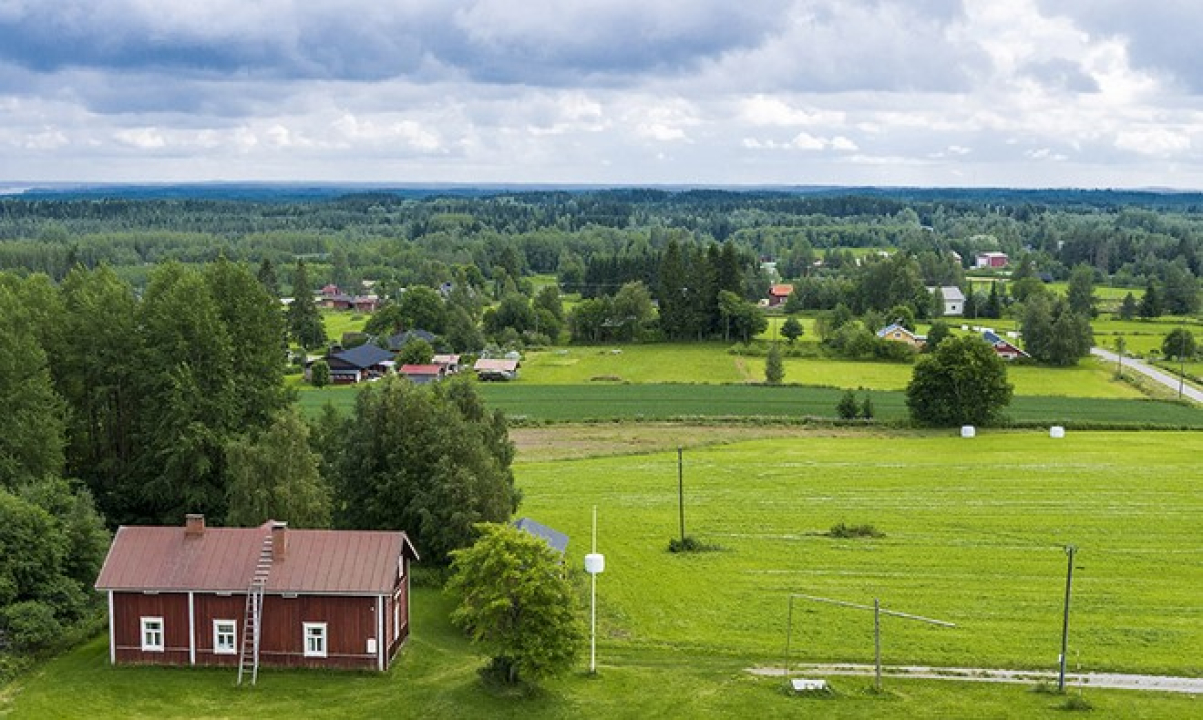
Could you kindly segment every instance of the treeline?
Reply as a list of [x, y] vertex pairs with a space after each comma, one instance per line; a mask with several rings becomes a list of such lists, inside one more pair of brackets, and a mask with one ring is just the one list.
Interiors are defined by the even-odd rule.
[[[966, 268], [978, 251], [999, 250], [1017, 260], [1030, 255], [1038, 271], [1060, 280], [1077, 264], [1086, 263], [1113, 284], [1142, 287], [1151, 279], [1160, 283], [1173, 264], [1199, 277], [1203, 260], [1203, 203], [1194, 195], [1053, 191], [831, 191], [798, 192], [625, 189], [416, 196], [414, 192], [379, 192], [305, 200], [104, 197], [0, 199], [0, 269], [43, 273], [60, 280], [76, 263], [93, 268], [104, 262], [139, 288], [149, 280], [148, 266], [172, 260], [188, 264], [210, 262], [220, 256], [254, 264], [266, 259], [280, 266], [306, 258], [316, 281], [346, 284], [369, 278], [390, 287], [448, 282], [452, 266], [472, 264], [488, 279], [499, 266], [513, 273], [567, 274], [646, 254], [663, 254], [669, 242], [734, 245], [741, 257], [774, 260], [787, 280], [850, 264], [846, 249], [899, 249], [914, 257], [960, 255]], [[627, 271], [619, 284], [638, 278], [651, 288], [654, 279]]]

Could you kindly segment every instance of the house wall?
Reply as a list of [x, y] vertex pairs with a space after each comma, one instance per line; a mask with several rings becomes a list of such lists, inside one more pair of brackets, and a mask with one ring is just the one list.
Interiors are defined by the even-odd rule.
[[[408, 634], [408, 583], [403, 579], [391, 596], [334, 596], [302, 595], [295, 597], [265, 595], [260, 647], [260, 666], [360, 669], [377, 669], [380, 659], [377, 652], [368, 652], [369, 637], [385, 648], [385, 669]], [[239, 654], [219, 655], [213, 652], [213, 619], [235, 619], [237, 643], [241, 643], [244, 628], [245, 594], [219, 595], [212, 593], [193, 593], [194, 624], [189, 623], [188, 593], [151, 594], [114, 592], [112, 617], [115, 661], [119, 664], [191, 665], [189, 632], [195, 627], [195, 665], [237, 666]], [[165, 651], [144, 653], [141, 649], [141, 617], [163, 617]], [[308, 622], [326, 622], [327, 653], [325, 658], [304, 656], [304, 624]], [[402, 631], [397, 641], [392, 641], [392, 602], [395, 597], [401, 605]], [[378, 603], [386, 610], [385, 635], [378, 639], [377, 612]]]
[[[114, 642], [114, 657], [118, 663], [129, 663], [175, 665], [189, 665], [189, 622], [187, 593], [163, 593], [151, 595], [140, 593], [129, 593], [115, 592], [113, 600], [112, 635]], [[141, 647], [141, 617], [162, 617], [164, 625], [164, 652], [142, 652]]]

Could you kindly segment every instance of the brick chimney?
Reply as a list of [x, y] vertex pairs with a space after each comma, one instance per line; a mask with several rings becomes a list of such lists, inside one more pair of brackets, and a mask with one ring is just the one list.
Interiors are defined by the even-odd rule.
[[203, 514], [186, 514], [185, 532], [186, 536], [203, 536], [205, 529], [205, 522]]
[[287, 523], [280, 521], [273, 521], [271, 528], [271, 536], [272, 556], [273, 562], [282, 562], [286, 559], [288, 542]]

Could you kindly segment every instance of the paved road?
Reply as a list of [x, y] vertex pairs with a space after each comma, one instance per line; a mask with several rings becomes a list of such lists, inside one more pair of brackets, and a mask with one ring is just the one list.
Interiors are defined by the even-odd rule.
[[[1123, 367], [1138, 372], [1159, 383], [1168, 387], [1176, 393], [1181, 385], [1178, 377], [1166, 373], [1135, 358], [1125, 357], [1123, 361]], [[1117, 363], [1120, 357], [1115, 353], [1095, 346], [1090, 352], [1094, 355], [1112, 363]], [[1198, 403], [1203, 403], [1203, 392], [1194, 388], [1189, 384], [1183, 384], [1183, 395]]]
[[[883, 666], [883, 674], [892, 677], [900, 677], [982, 682], [1033, 684], [1042, 681], [1056, 684], [1058, 675], [1054, 671], [1022, 671], [995, 669], [955, 668], [916, 666]], [[1071, 688], [1085, 687], [1203, 694], [1203, 678], [1196, 678], [1108, 673], [1066, 673], [1066, 685]], [[868, 664], [799, 664], [791, 667], [791, 674], [870, 676], [875, 674], [875, 666]], [[751, 673], [764, 676], [781, 676], [785, 674], [782, 668], [761, 667], [748, 669]]]

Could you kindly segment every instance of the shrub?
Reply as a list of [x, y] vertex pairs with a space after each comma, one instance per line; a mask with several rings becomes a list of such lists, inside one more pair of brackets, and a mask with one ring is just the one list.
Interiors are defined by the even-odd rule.
[[848, 389], [843, 395], [836, 408], [838, 414], [841, 419], [850, 420], [856, 419], [859, 415], [861, 409], [854, 392]]
[[55, 617], [54, 610], [47, 604], [32, 600], [15, 603], [4, 609], [2, 619], [0, 619], [7, 631], [8, 638], [14, 648], [20, 651], [27, 652], [46, 648], [61, 635], [63, 627]]
[[686, 536], [683, 538], [673, 538], [669, 540], [668, 549], [670, 553], [680, 553], [703, 552], [715, 551], [721, 549], [718, 545], [704, 543], [691, 536]]
[[881, 538], [885, 537], [885, 533], [878, 530], [873, 524], [849, 525], [841, 522], [832, 526], [828, 533], [829, 537], [842, 539], [869, 538]]

